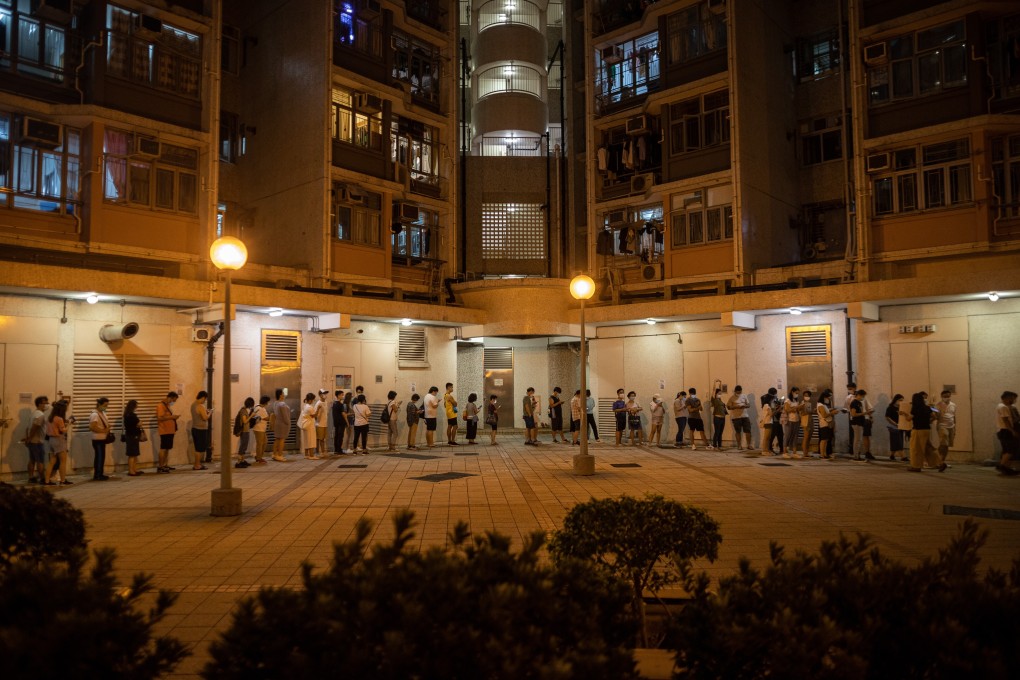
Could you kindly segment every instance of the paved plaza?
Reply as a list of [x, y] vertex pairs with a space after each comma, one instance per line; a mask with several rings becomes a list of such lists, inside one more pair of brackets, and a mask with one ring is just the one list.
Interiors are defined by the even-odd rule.
[[885, 554], [911, 562], [933, 555], [953, 535], [966, 514], [976, 514], [990, 535], [982, 554], [985, 564], [1004, 568], [1020, 550], [1020, 478], [1004, 478], [990, 468], [959, 463], [946, 472], [907, 473], [905, 463], [805, 460], [752, 457], [737, 451], [716, 451], [591, 444], [597, 460], [595, 476], [581, 477], [572, 474], [571, 459], [578, 447], [548, 443], [533, 447], [508, 434], [499, 446], [438, 446], [434, 449], [394, 455], [383, 452], [311, 461], [292, 456], [290, 461], [234, 471], [234, 484], [244, 490], [244, 514], [233, 518], [210, 518], [210, 491], [219, 485], [219, 473], [178, 467], [171, 475], [118, 476], [107, 482], [78, 481], [56, 492], [85, 511], [91, 546], [115, 546], [122, 579], [137, 571], [153, 572], [157, 585], [181, 594], [162, 627], [192, 646], [194, 655], [178, 667], [178, 676], [194, 676], [205, 662], [207, 643], [226, 627], [236, 599], [263, 586], [299, 586], [301, 561], [326, 566], [333, 542], [347, 540], [361, 517], [373, 519], [377, 537], [392, 537], [392, 511], [411, 507], [417, 514], [419, 546], [443, 545], [457, 520], [469, 521], [472, 531], [495, 530], [518, 539], [529, 532], [556, 530], [571, 505], [595, 497], [656, 493], [705, 508], [720, 523], [723, 540], [718, 561], [704, 566], [716, 577], [734, 570], [741, 555], [760, 565], [767, 563], [770, 539], [792, 549], [816, 550], [820, 540], [858, 531], [870, 533]]

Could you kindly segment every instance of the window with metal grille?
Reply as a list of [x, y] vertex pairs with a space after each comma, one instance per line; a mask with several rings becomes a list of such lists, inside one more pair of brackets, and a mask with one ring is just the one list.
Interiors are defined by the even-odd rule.
[[115, 430], [121, 428], [124, 407], [127, 401], [133, 399], [138, 401], [137, 413], [144, 429], [155, 427], [156, 404], [165, 397], [170, 388], [170, 356], [126, 355], [101, 355], [75, 354], [74, 361], [73, 395], [71, 411], [77, 421], [74, 429], [75, 433], [88, 432], [88, 421], [98, 398], [106, 396], [110, 401], [107, 411], [108, 417]]
[[787, 327], [787, 359], [793, 361], [829, 361], [831, 357], [831, 335], [829, 326], [811, 326], [807, 327]]
[[541, 204], [505, 203], [484, 203], [482, 207], [482, 259], [509, 259], [540, 260], [546, 258], [544, 216]]
[[413, 367], [428, 367], [427, 339], [425, 329], [421, 328], [400, 328], [398, 338], [398, 368]]
[[486, 347], [483, 351], [483, 370], [513, 369], [513, 349], [509, 347]]
[[300, 365], [301, 356], [300, 347], [300, 332], [295, 331], [263, 330], [262, 335], [262, 365], [293, 366]]

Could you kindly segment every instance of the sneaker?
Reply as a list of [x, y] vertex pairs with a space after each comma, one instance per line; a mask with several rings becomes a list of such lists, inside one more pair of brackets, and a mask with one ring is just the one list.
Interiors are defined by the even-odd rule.
[[864, 453], [865, 460], [871, 461], [875, 461], [877, 459], [869, 452]]
[[706, 450], [715, 450], [715, 447], [711, 445], [705, 446]]
[[264, 459], [256, 459], [254, 462], [255, 465], [264, 465], [268, 462]]
[[1002, 464], [998, 464], [994, 467], [999, 473], [1005, 476], [1014, 476], [1020, 473], [1019, 473], [1011, 467]]
[[447, 443], [451, 446], [457, 446], [461, 445], [457, 442], [455, 441], [451, 441]]
[[276, 462], [287, 462], [285, 458], [282, 457], [272, 456], [272, 460]]
[[241, 460], [243, 461], [239, 461], [233, 466], [236, 468], [245, 468], [250, 467], [250, 465], [247, 461]]
[[[63, 481], [59, 483], [62, 485], [69, 485], [73, 484], [73, 482], [68, 480], [63, 480]], [[142, 474], [140, 471], [138, 474]]]

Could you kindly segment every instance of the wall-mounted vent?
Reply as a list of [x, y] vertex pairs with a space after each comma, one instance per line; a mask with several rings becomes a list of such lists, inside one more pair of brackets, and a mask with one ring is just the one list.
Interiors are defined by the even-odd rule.
[[513, 369], [513, 348], [507, 347], [503, 348], [495, 347], [486, 347], [483, 351], [483, 370], [490, 370]]
[[262, 365], [287, 366], [294, 367], [299, 366], [301, 361], [300, 332], [296, 331], [263, 330], [262, 337]]
[[143, 429], [155, 428], [155, 409], [158, 402], [165, 398], [170, 387], [170, 356], [126, 355], [109, 354], [101, 355], [75, 354], [74, 361], [72, 411], [76, 418], [75, 432], [87, 432], [89, 417], [99, 397], [107, 397], [110, 401], [106, 414], [115, 431], [122, 426], [121, 419], [126, 402], [131, 398], [139, 401], [136, 414], [140, 417]]
[[826, 361], [831, 358], [831, 339], [829, 326], [813, 326], [811, 327], [791, 327], [787, 328], [788, 359], [792, 361], [809, 361], [813, 360]]
[[428, 361], [427, 342], [426, 332], [424, 328], [407, 328], [403, 327], [399, 329], [398, 342], [398, 368], [425, 368], [429, 367]]

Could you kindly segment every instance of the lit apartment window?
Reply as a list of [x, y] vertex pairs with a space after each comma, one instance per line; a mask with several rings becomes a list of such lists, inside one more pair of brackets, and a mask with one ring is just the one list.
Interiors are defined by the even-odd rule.
[[512, 24], [524, 25], [539, 30], [541, 26], [541, 11], [536, 4], [527, 0], [489, 0], [491, 1], [478, 3], [477, 19], [477, 30], [481, 32], [491, 27]]
[[695, 98], [670, 105], [670, 152], [673, 156], [729, 143], [730, 137], [728, 90], [724, 89]]
[[658, 32], [653, 32], [637, 38], [599, 50], [596, 55], [596, 99], [598, 106], [602, 109], [614, 103], [645, 95], [658, 86], [660, 61]]
[[[707, 0], [690, 6], [666, 17], [666, 61], [668, 66], [678, 65], [693, 61], [707, 55], [726, 49], [727, 42], [725, 13], [712, 11]], [[715, 7], [719, 3], [711, 3]]]
[[24, 1], [0, 0], [0, 67], [7, 69], [14, 68], [17, 72], [60, 82], [64, 81], [65, 49], [66, 38], [64, 26], [29, 14], [30, 4]]
[[414, 221], [401, 223], [401, 231], [392, 235], [392, 257], [395, 262], [410, 264], [415, 264], [423, 260], [435, 258], [435, 248], [438, 237], [438, 212], [418, 207], [418, 216]]
[[356, 244], [377, 247], [381, 246], [380, 228], [381, 222], [381, 195], [366, 191], [354, 186], [334, 183], [331, 198], [331, 219], [333, 235], [339, 240]]
[[359, 13], [357, 3], [353, 0], [346, 0], [335, 3], [334, 16], [334, 40], [336, 44], [346, 49], [361, 53], [368, 56], [382, 58], [382, 37], [380, 28], [381, 14], [367, 19], [367, 14]]
[[438, 187], [440, 179], [439, 174], [439, 133], [438, 128], [399, 116], [391, 123], [391, 159], [395, 164], [408, 168], [412, 189], [426, 187]]
[[1020, 134], [1005, 138], [993, 139], [991, 144], [992, 158], [993, 187], [999, 218], [1013, 218], [1020, 217]]
[[103, 159], [104, 185], [104, 199], [110, 202], [142, 208], [191, 214], [197, 214], [197, 194], [198, 150], [161, 142], [152, 137], [115, 129], [107, 128], [104, 133]]
[[731, 204], [707, 205], [709, 192], [698, 190], [687, 194], [674, 196], [671, 203], [673, 208], [670, 214], [671, 243], [673, 248], [702, 245], [733, 239], [733, 212]]
[[393, 55], [393, 63], [391, 75], [394, 80], [405, 83], [409, 87], [412, 97], [430, 104], [439, 104], [441, 56], [439, 48], [428, 43], [408, 36], [398, 31], [394, 31], [391, 40]]
[[545, 214], [540, 204], [509, 203], [482, 203], [482, 259], [542, 260], [546, 258], [545, 237]]
[[874, 175], [871, 179], [874, 215], [878, 216], [960, 206], [973, 202], [969, 142], [966, 138], [947, 142], [904, 148], [892, 151], [868, 155], [867, 160], [868, 171]]
[[66, 126], [0, 111], [0, 206], [58, 214], [73, 214], [77, 209], [79, 197], [80, 131]]
[[543, 96], [542, 78], [543, 74], [531, 67], [520, 64], [506, 64], [489, 68], [479, 72], [476, 77], [477, 89], [476, 99], [480, 100], [492, 94], [519, 93], [529, 94], [539, 98]]
[[201, 41], [198, 35], [173, 26], [152, 17], [110, 4], [107, 8], [107, 74], [190, 98], [198, 99], [201, 89]]
[[796, 53], [796, 76], [803, 82], [823, 77], [835, 71], [840, 64], [838, 28], [822, 34], [798, 41]]
[[865, 60], [873, 64], [868, 70], [869, 102], [874, 105], [933, 94], [951, 88], [965, 85], [967, 81], [967, 66], [968, 60], [964, 20], [955, 22], [865, 46]]
[[800, 128], [802, 155], [802, 164], [807, 165], [813, 165], [843, 158], [842, 141], [842, 116], [828, 116], [801, 123]]
[[369, 102], [368, 97], [358, 95], [353, 91], [342, 88], [334, 88], [332, 92], [332, 136], [334, 140], [366, 149], [382, 151], [382, 123], [381, 102], [378, 102], [378, 97], [370, 96], [374, 102]]
[[661, 202], [610, 211], [602, 215], [603, 230], [596, 236], [596, 251], [598, 255], [617, 256], [637, 256], [645, 263], [659, 261], [662, 257], [664, 248], [662, 225], [663, 211]]

